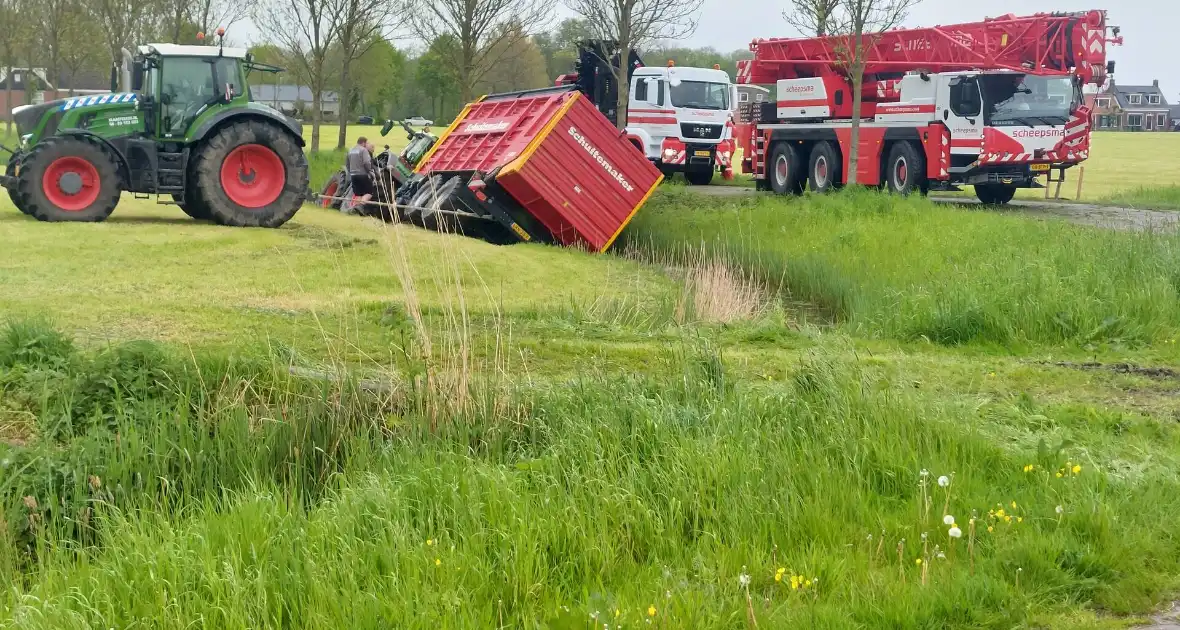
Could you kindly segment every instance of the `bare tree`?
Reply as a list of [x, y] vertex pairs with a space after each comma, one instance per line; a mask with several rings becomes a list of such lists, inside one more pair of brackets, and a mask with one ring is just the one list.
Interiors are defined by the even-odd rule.
[[229, 30], [232, 26], [248, 19], [258, 6], [258, 0], [188, 0], [190, 4], [190, 18], [199, 32], [210, 35], [219, 27]]
[[598, 37], [617, 43], [620, 62], [614, 67], [618, 89], [617, 112], [617, 124], [620, 130], [626, 126], [629, 97], [629, 51], [649, 45], [661, 39], [679, 39], [689, 35], [696, 29], [696, 17], [701, 3], [696, 0], [566, 0], [567, 6], [586, 20], [591, 29]]
[[[72, 0], [69, 11], [64, 15], [61, 32], [62, 41], [69, 43], [59, 50], [57, 63], [60, 68], [54, 76], [55, 81], [67, 80], [70, 84], [69, 95], [74, 96], [74, 83], [79, 72], [84, 69], [101, 70], [105, 68], [102, 51], [102, 32], [87, 14], [80, 1]], [[54, 87], [60, 91], [61, 86], [55, 83]], [[58, 97], [62, 96], [59, 91]]]
[[[117, 64], [122, 62], [122, 49], [133, 50], [138, 38], [142, 36], [147, 28], [149, 19], [153, 17], [153, 13], [158, 7], [141, 0], [90, 0], [86, 3], [103, 34], [103, 40], [112, 62]], [[123, 90], [131, 86], [122, 86]]]
[[549, 0], [435, 0], [419, 7], [411, 16], [411, 25], [420, 38], [427, 42], [433, 42], [441, 37], [454, 39], [456, 46], [447, 48], [453, 58], [461, 98], [465, 103], [473, 99], [475, 87], [488, 71], [502, 61], [501, 55], [513, 50], [516, 43], [546, 25], [553, 8]]
[[[3, 65], [5, 73], [5, 108], [11, 111], [14, 85], [13, 71], [19, 62], [19, 54], [24, 45], [27, 34], [24, 21], [19, 19], [22, 7], [22, 0], [0, 0], [0, 61]], [[6, 132], [11, 135], [13, 123], [10, 111], [5, 111], [6, 125]]]
[[829, 34], [829, 24], [836, 10], [840, 0], [790, 0], [790, 7], [783, 14], [787, 22], [806, 36], [814, 35], [821, 37]]
[[910, 9], [922, 0], [836, 0], [836, 10], [828, 16], [827, 28], [830, 35], [835, 38], [834, 49], [850, 84], [853, 98], [851, 128], [849, 144], [847, 183], [851, 186], [857, 185], [859, 149], [859, 136], [863, 101], [862, 90], [865, 70], [869, 51], [876, 45], [882, 33], [899, 25], [908, 15]]
[[410, 14], [408, 8], [387, 0], [332, 0], [335, 13], [339, 16], [341, 23], [338, 36], [338, 49], [340, 56], [340, 107], [337, 148], [345, 148], [347, 144], [347, 129], [352, 93], [352, 69], [354, 62], [368, 52], [376, 42], [385, 37], [393, 26], [394, 16]]
[[275, 38], [278, 43], [289, 52], [293, 73], [310, 88], [312, 95], [312, 133], [310, 147], [312, 151], [319, 151], [320, 133], [323, 120], [323, 99], [329, 71], [328, 64], [330, 49], [337, 43], [341, 21], [333, 9], [332, 0], [271, 0], [260, 5], [257, 10], [256, 21]]

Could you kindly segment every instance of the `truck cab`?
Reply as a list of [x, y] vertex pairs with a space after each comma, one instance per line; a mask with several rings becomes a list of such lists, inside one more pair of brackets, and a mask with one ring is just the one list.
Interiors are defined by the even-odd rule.
[[626, 132], [632, 143], [636, 146], [667, 175], [682, 172], [689, 183], [700, 185], [709, 183], [716, 172], [720, 171], [726, 179], [732, 178], [731, 162], [734, 150], [733, 119], [737, 101], [737, 91], [728, 74], [717, 67], [712, 68], [676, 67], [670, 62], [667, 67], [640, 67], [635, 69], [631, 80]]

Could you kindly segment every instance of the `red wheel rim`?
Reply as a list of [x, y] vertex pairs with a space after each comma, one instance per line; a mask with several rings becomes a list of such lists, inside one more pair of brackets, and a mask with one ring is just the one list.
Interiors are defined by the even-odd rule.
[[101, 180], [96, 167], [89, 161], [84, 158], [75, 156], [60, 157], [45, 169], [42, 180], [43, 191], [46, 197], [52, 204], [65, 211], [74, 212], [83, 211], [94, 203], [99, 197]]
[[237, 147], [229, 153], [223, 162], [220, 173], [221, 185], [229, 199], [237, 205], [248, 208], [261, 208], [274, 202], [281, 194], [285, 185], [285, 169], [279, 156], [270, 148], [256, 144], [248, 144]]
[[323, 208], [330, 208], [334, 202], [334, 197], [338, 191], [339, 185], [337, 181], [333, 180], [329, 184], [324, 193], [324, 198], [321, 204]]

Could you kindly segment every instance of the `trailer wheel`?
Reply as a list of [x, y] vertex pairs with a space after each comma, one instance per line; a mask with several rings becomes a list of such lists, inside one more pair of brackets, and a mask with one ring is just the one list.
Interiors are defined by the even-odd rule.
[[441, 211], [452, 211], [456, 210], [458, 192], [463, 185], [463, 180], [458, 176], [453, 176], [440, 185], [434, 192], [430, 200], [421, 211], [421, 219], [423, 227], [442, 232], [451, 232], [454, 223], [446, 213]]
[[983, 204], [990, 205], [1006, 205], [1013, 199], [1016, 191], [1013, 187], [996, 184], [981, 184], [975, 186], [976, 195]]
[[405, 218], [415, 225], [423, 227], [423, 212], [430, 207], [436, 193], [443, 181], [441, 176], [436, 175], [420, 183], [417, 190], [406, 205]]
[[889, 153], [886, 165], [886, 180], [889, 191], [895, 194], [906, 196], [918, 191], [924, 194], [927, 184], [925, 156], [910, 142], [906, 141], [894, 143]]
[[829, 142], [818, 142], [811, 151], [809, 173], [809, 185], [812, 192], [817, 193], [827, 193], [839, 187], [842, 180], [840, 155], [837, 149]]
[[781, 142], [776, 144], [771, 154], [770, 171], [769, 179], [771, 190], [778, 194], [789, 194], [798, 195], [803, 193], [807, 178], [803, 162], [795, 145], [787, 142]]

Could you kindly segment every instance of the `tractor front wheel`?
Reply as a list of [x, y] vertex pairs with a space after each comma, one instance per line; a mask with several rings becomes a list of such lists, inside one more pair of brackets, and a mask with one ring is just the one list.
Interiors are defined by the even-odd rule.
[[280, 227], [301, 208], [309, 182], [307, 159], [301, 148], [288, 132], [270, 124], [256, 121], [243, 121], [231, 124], [219, 130], [198, 149], [195, 170], [195, 192], [208, 210], [211, 219], [222, 225], [242, 227]]
[[16, 194], [13, 198], [24, 203], [26, 212], [41, 221], [55, 222], [60, 221], [95, 222], [105, 220], [117, 205], [121, 190], [117, 165], [114, 160], [99, 143], [79, 137], [50, 137], [39, 143], [22, 159]]
[[[14, 182], [8, 190], [10, 198], [17, 209], [24, 214], [29, 214], [24, 198], [20, 194], [18, 188]], [[19, 156], [14, 154], [10, 159], [6, 168], [5, 175], [15, 179], [18, 173], [20, 162]]]

